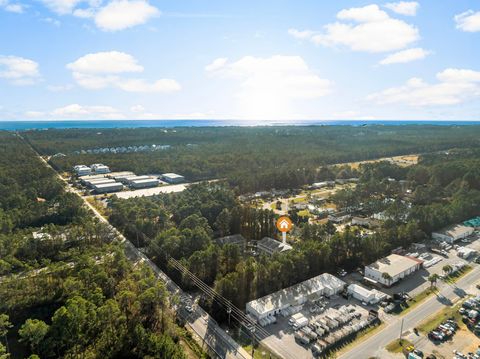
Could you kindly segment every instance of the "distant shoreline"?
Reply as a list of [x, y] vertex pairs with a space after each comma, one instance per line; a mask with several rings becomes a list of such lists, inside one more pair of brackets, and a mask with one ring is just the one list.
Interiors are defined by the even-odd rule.
[[421, 120], [315, 120], [293, 121], [252, 121], [230, 120], [60, 120], [38, 120], [34, 121], [20, 120], [12, 120], [8, 121], [0, 121], [0, 130], [15, 131], [57, 129], [93, 129], [138, 128], [161, 127], [169, 128], [178, 127], [253, 127], [288, 126], [358, 126], [381, 125], [388, 126], [411, 125], [424, 125], [453, 126], [480, 125], [480, 121], [449, 121], [439, 120], [435, 121], [431, 120], [427, 121]]

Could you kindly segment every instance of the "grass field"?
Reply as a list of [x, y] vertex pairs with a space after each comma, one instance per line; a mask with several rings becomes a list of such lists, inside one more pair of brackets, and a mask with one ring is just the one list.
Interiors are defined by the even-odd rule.
[[411, 342], [405, 339], [396, 339], [389, 344], [384, 348], [388, 351], [392, 353], [402, 353], [404, 349], [413, 345]]
[[467, 265], [462, 269], [452, 274], [447, 276], [444, 280], [444, 282], [452, 284], [459, 280], [461, 278], [468, 273], [473, 269], [473, 267], [469, 265]]
[[444, 321], [448, 319], [453, 317], [460, 325], [462, 324], [461, 317], [458, 311], [460, 307], [460, 303], [452, 307], [446, 307], [438, 312], [429, 317], [416, 328], [421, 332], [426, 334], [427, 333], [434, 329]]
[[413, 155], [408, 155], [389, 157], [381, 158], [373, 160], [360, 161], [356, 162], [351, 162], [337, 165], [347, 165], [354, 169], [358, 169], [359, 168], [361, 164], [372, 163], [384, 161], [388, 161], [398, 165], [401, 166], [410, 166], [418, 163], [418, 158], [420, 157], [416, 154], [411, 154]]
[[349, 350], [353, 347], [359, 344], [373, 335], [379, 332], [380, 330], [384, 328], [385, 324], [383, 322], [378, 325], [374, 326], [371, 326], [357, 333], [356, 337], [351, 341], [346, 343], [342, 346], [332, 353], [332, 358], [335, 358], [339, 356], [343, 353]]
[[407, 301], [407, 305], [404, 305], [400, 306], [401, 310], [396, 311], [391, 314], [404, 314], [407, 312], [411, 310], [432, 295], [436, 294], [438, 292], [436, 287], [430, 288], [432, 287], [428, 287], [428, 288], [418, 294]]

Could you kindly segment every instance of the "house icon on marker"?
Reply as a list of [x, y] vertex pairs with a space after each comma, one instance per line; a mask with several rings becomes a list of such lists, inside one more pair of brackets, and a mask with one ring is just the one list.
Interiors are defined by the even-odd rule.
[[289, 229], [290, 226], [288, 221], [285, 219], [283, 219], [279, 224], [280, 228], [283, 229]]
[[290, 218], [283, 216], [278, 219], [276, 224], [277, 228], [280, 232], [289, 232], [292, 228], [292, 222], [290, 219]]

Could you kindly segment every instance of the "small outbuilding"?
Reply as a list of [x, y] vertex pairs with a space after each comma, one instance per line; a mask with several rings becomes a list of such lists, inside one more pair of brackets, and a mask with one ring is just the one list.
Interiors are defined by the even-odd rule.
[[375, 304], [388, 297], [388, 295], [379, 291], [375, 289], [368, 289], [360, 285], [356, 284], [350, 284], [347, 289], [347, 293], [356, 299], [362, 302], [369, 304]]

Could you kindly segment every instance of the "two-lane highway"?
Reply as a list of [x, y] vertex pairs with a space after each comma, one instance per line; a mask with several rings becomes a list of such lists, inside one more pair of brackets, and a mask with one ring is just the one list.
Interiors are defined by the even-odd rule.
[[[208, 347], [211, 355], [224, 359], [252, 359], [251, 355], [244, 350], [234, 339], [219, 326], [213, 318], [200, 307], [196, 306], [195, 310], [192, 314], [185, 318], [187, 327], [201, 340], [201, 344], [205, 343]], [[55, 172], [57, 176], [65, 185], [67, 190], [76, 194], [80, 197], [87, 208], [102, 222], [108, 225], [112, 231], [124, 245], [127, 256], [134, 262], [141, 262], [145, 263], [152, 269], [159, 279], [165, 283], [167, 289], [171, 294], [180, 296], [184, 293], [177, 285], [146, 256], [141, 252], [121, 233], [114, 227], [109, 222], [105, 217], [74, 188], [70, 186], [66, 180], [39, 154], [25, 141], [37, 155], [40, 160], [48, 167]]]
[[347, 352], [340, 356], [341, 359], [349, 359], [368, 358], [376, 355], [380, 350], [395, 339], [399, 337], [402, 326], [402, 319], [404, 332], [417, 326], [426, 318], [436, 313], [444, 307], [452, 304], [462, 298], [470, 288], [480, 280], [480, 267], [475, 265], [475, 268], [453, 285], [446, 284], [442, 286], [438, 295], [431, 297], [404, 315], [396, 317], [384, 327], [381, 331], [355, 346]]

